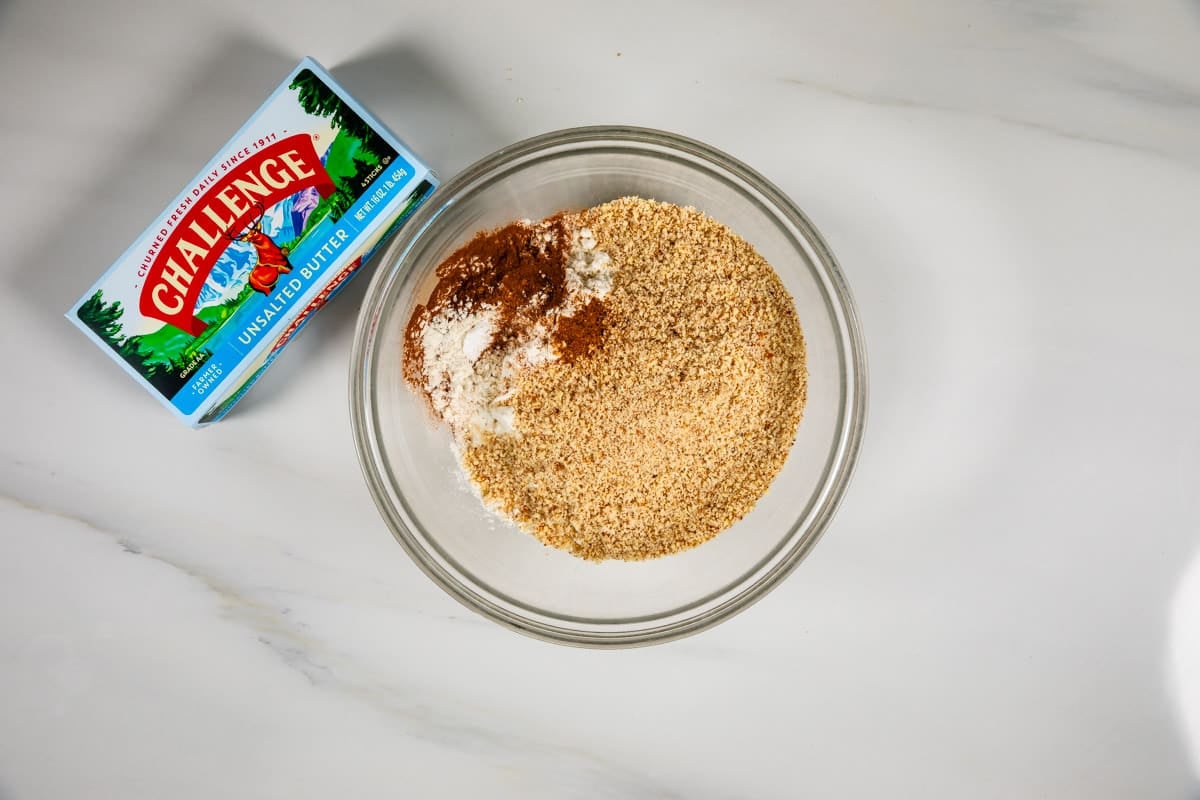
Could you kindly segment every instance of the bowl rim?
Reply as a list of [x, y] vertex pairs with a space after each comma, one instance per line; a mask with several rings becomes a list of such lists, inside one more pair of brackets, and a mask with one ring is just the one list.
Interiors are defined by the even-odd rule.
[[[674, 640], [703, 631], [750, 607], [778, 585], [801, 563], [826, 531], [843, 500], [858, 461], [866, 422], [868, 377], [865, 343], [857, 308], [837, 259], [813, 223], [779, 187], [745, 163], [703, 142], [663, 130], [625, 125], [597, 125], [560, 129], [520, 140], [480, 159], [437, 188], [382, 253], [359, 310], [351, 354], [349, 374], [349, 401], [352, 430], [362, 473], [377, 508], [391, 532], [415, 564], [438, 586], [467, 608], [510, 629], [541, 640], [582, 647], [611, 648], [642, 646]], [[509, 163], [535, 155], [540, 151], [595, 141], [648, 145], [661, 150], [677, 150], [737, 177], [759, 194], [797, 230], [816, 255], [837, 304], [832, 313], [840, 331], [839, 344], [850, 384], [845, 419], [838, 433], [835, 461], [815, 496], [826, 495], [803, 533], [782, 547], [789, 551], [725, 600], [699, 614], [659, 625], [626, 630], [581, 631], [527, 618], [497, 604], [451, 574], [428, 553], [387, 498], [376, 419], [369, 409], [373, 385], [371, 369], [374, 335], [384, 289], [397, 275], [382, 264], [402, 264], [410, 251], [462, 190]]]

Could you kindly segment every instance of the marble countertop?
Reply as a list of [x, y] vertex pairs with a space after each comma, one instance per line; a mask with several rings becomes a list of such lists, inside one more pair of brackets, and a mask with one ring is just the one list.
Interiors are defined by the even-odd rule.
[[[1195, 798], [1200, 790], [1200, 418], [1200, 342], [1194, 322], [1200, 283], [1200, 5], [1191, 0], [904, 0], [892, 2], [509, 4], [291, 3], [0, 1], [0, 232], [0, 362], [5, 378], [0, 451], [0, 799], [88, 797], [878, 798]], [[811, 216], [837, 253], [860, 305], [872, 371], [870, 410], [862, 461], [842, 509], [817, 549], [779, 589], [721, 627], [669, 645], [621, 652], [578, 651], [524, 638], [469, 613], [422, 576], [388, 534], [362, 482], [349, 430], [345, 377], [354, 321], [367, 281], [361, 278], [321, 314], [226, 422], [196, 433], [175, 422], [61, 316], [305, 53], [317, 58], [446, 177], [506, 142], [576, 124], [624, 122], [674, 130], [721, 147], [771, 177]]]

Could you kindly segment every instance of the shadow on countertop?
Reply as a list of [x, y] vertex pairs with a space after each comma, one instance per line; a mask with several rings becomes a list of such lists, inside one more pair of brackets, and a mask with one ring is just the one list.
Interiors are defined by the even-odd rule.
[[31, 243], [27, 251], [18, 254], [13, 263], [20, 266], [0, 277], [6, 288], [23, 297], [28, 305], [43, 312], [47, 325], [64, 324], [62, 316], [166, 207], [259, 106], [299, 60], [277, 50], [264, 42], [239, 35], [229, 38], [191, 71], [195, 79], [173, 92], [175, 100], [142, 127], [141, 134], [130, 139], [97, 180], [78, 193], [54, 195], [63, 202], [57, 209], [49, 202], [44, 212], [70, 224], [55, 227], [46, 238]]
[[513, 141], [516, 135], [498, 120], [482, 118], [477, 102], [472, 102], [465, 87], [456, 84], [449, 67], [442, 64], [447, 48], [439, 50], [424, 43], [399, 39], [371, 49], [342, 63], [325, 65], [347, 90], [371, 110], [436, 171], [444, 182], [471, 163]]

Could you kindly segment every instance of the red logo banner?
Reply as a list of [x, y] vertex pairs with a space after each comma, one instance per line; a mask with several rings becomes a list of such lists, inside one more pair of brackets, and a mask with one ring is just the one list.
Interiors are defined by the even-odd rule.
[[336, 190], [318, 157], [308, 134], [300, 133], [280, 140], [256, 152], [231, 169], [211, 186], [180, 220], [164, 244], [147, 273], [140, 297], [139, 309], [144, 316], [160, 320], [194, 336], [201, 334], [208, 325], [193, 314], [202, 286], [218, 260], [230, 243], [230, 236], [237, 235], [259, 216], [259, 206], [269, 208], [289, 196], [306, 188], [316, 188], [323, 198]]

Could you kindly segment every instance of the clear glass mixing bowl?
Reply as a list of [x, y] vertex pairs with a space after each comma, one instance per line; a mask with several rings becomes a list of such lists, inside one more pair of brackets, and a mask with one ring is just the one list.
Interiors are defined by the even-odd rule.
[[[360, 313], [351, 364], [351, 412], [357, 447], [368, 485], [388, 526], [412, 558], [436, 583], [469, 608], [523, 633], [561, 643], [590, 646], [626, 646], [659, 642], [698, 632], [747, 607], [783, 579], [804, 557], [828, 525], [845, 490], [859, 450], [866, 401], [866, 371], [862, 339], [850, 292], [831, 252], [807, 218], [774, 185], [742, 163], [701, 143], [661, 131], [624, 127], [589, 127], [554, 132], [514, 144], [480, 161], [440, 188], [386, 249]], [[809, 375], [807, 404], [794, 446], [780, 474], [750, 514], [716, 538], [692, 550], [651, 561], [590, 563], [546, 546], [485, 509], [455, 464], [449, 432], [436, 424], [402, 377], [403, 331], [413, 309], [433, 289], [435, 266], [476, 232], [523, 218], [539, 219], [564, 209], [579, 209], [630, 194], [699, 208], [743, 236], [774, 266], [794, 300], [806, 340]]]

